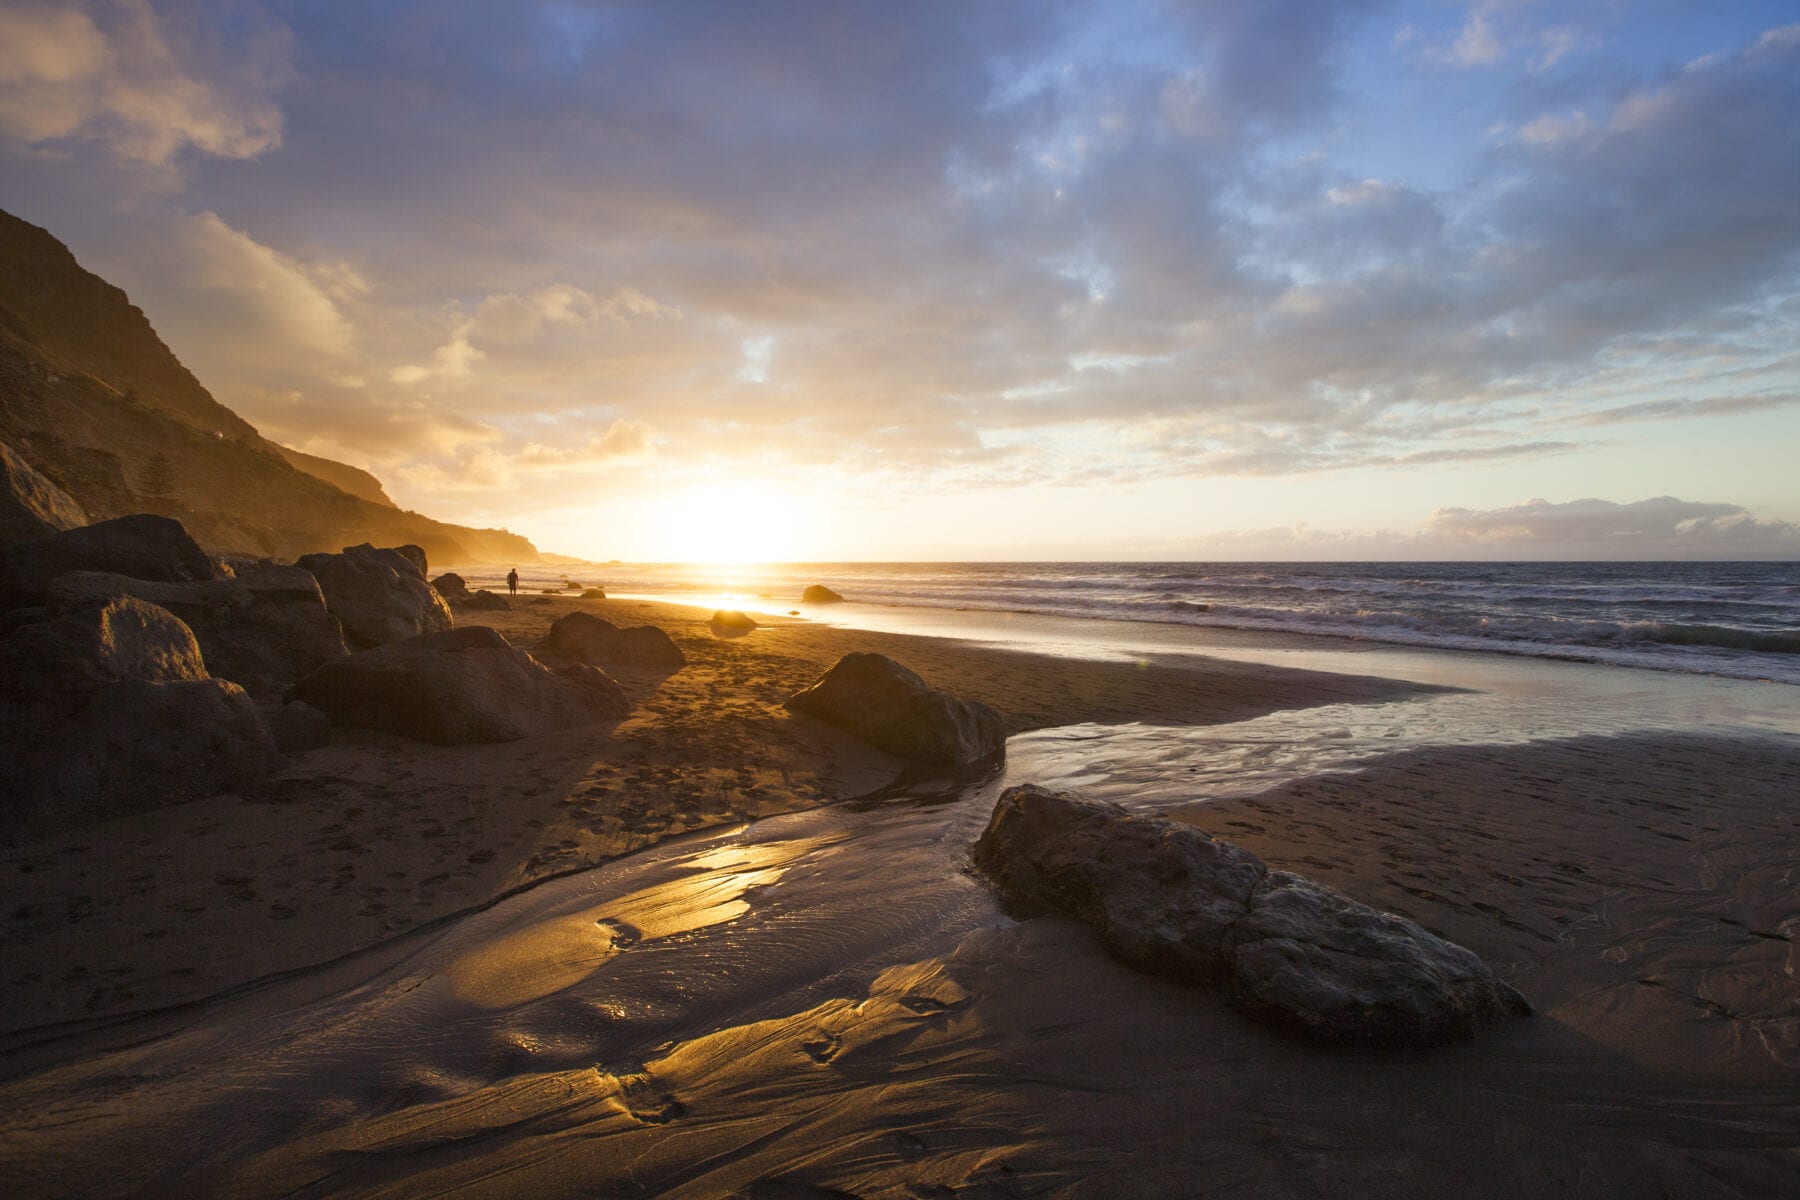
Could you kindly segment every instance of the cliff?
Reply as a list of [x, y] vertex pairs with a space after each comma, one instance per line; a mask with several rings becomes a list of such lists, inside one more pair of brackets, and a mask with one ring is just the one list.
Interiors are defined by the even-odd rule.
[[396, 508], [373, 476], [354, 467], [279, 447], [213, 397], [173, 354], [124, 292], [82, 268], [66, 247], [42, 229], [0, 211], [0, 439], [80, 503], [93, 521], [145, 510], [177, 517], [210, 552], [288, 557], [368, 541], [383, 545], [411, 542], [423, 546], [434, 563], [538, 561], [530, 541], [506, 531], [455, 526]]

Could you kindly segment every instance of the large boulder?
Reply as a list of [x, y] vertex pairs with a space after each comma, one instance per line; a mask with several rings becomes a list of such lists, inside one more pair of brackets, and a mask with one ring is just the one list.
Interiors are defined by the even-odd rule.
[[459, 603], [468, 599], [470, 594], [465, 581], [460, 575], [453, 572], [447, 572], [429, 581], [431, 585], [447, 603], [456, 608]]
[[231, 681], [261, 697], [281, 692], [317, 667], [348, 653], [338, 622], [328, 611], [314, 575], [297, 567], [250, 566], [231, 579], [176, 583], [136, 580], [112, 573], [74, 572], [58, 577], [51, 585], [48, 598], [53, 609], [77, 606], [119, 595], [129, 595], [164, 608], [186, 624], [198, 643], [209, 675]]
[[453, 627], [450, 607], [425, 579], [422, 566], [423, 552], [412, 546], [382, 550], [366, 544], [346, 548], [339, 554], [319, 553], [304, 556], [295, 564], [311, 573], [317, 580], [329, 612], [338, 619], [351, 648], [377, 647]]
[[442, 745], [502, 742], [622, 717], [630, 705], [620, 686], [598, 669], [577, 663], [554, 671], [508, 643], [498, 631], [481, 625], [423, 635], [328, 663], [297, 683], [290, 695], [326, 713], [335, 725], [376, 729]]
[[827, 586], [815, 584], [807, 587], [803, 592], [801, 599], [801, 603], [815, 604], [834, 603], [843, 602], [844, 597]]
[[50, 537], [0, 548], [0, 608], [42, 604], [53, 579], [71, 571], [106, 571], [137, 579], [162, 582], [200, 581], [222, 578], [220, 566], [197, 545], [177, 520], [150, 514], [136, 514], [57, 533]]
[[896, 756], [925, 764], [961, 768], [990, 763], [1003, 758], [1008, 729], [1003, 717], [985, 704], [960, 699], [926, 684], [918, 675], [885, 656], [873, 653], [850, 653], [810, 686], [785, 702], [788, 710], [815, 716], [850, 730], [863, 740]]
[[6, 763], [5, 799], [0, 805], [0, 839], [11, 845], [85, 823], [213, 795], [265, 773], [279, 761], [273, 740], [249, 695], [232, 683], [208, 677], [193, 633], [168, 611], [131, 597], [116, 596], [68, 608], [14, 628], [0, 643], [0, 760]]
[[662, 629], [649, 625], [623, 628], [586, 612], [575, 611], [558, 618], [534, 650], [539, 657], [601, 666], [678, 669], [686, 664], [686, 657]]
[[40, 539], [88, 524], [88, 518], [78, 503], [61, 488], [38, 472], [9, 446], [0, 441], [0, 546]]
[[1138, 970], [1181, 983], [1220, 985], [1230, 1002], [1248, 1015], [1321, 1039], [1355, 1043], [1425, 1045], [1469, 1035], [1505, 1017], [1529, 1014], [1529, 1003], [1470, 952], [1397, 915], [1381, 912], [1323, 885], [1268, 867], [1248, 851], [1182, 824], [1132, 813], [1117, 805], [1027, 784], [1004, 791], [973, 853], [976, 864], [1008, 892], [1076, 917], [1093, 928], [1110, 954]]
[[755, 619], [740, 610], [716, 610], [710, 620], [710, 626], [715, 635], [723, 637], [732, 637], [745, 635], [759, 627]]

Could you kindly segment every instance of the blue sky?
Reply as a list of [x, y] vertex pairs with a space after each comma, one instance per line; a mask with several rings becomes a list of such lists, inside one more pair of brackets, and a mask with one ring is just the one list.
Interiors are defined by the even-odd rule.
[[508, 526], [553, 549], [605, 558], [1800, 556], [1800, 5], [1282, 0], [1263, 4], [370, 4], [0, 0], [0, 206], [47, 227], [132, 296], [204, 383], [275, 439], [375, 470], [402, 504], [451, 519]]

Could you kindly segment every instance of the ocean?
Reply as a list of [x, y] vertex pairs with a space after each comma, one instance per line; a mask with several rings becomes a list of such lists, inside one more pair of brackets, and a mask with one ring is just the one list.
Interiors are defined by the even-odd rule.
[[[614, 563], [527, 567], [521, 588], [533, 591], [567, 579], [610, 592], [709, 602], [724, 596], [770, 612], [794, 607], [804, 587], [821, 582], [859, 604], [1037, 614], [1302, 634], [1373, 642], [1564, 659], [1800, 684], [1800, 563], [1793, 562], [1189, 563], [826, 563], [737, 566]], [[470, 572], [471, 586], [495, 586], [486, 572]]]

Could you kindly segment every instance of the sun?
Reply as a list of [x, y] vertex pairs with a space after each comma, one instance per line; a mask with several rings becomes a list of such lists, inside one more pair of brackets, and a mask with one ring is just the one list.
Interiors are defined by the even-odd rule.
[[793, 496], [766, 485], [744, 482], [705, 487], [679, 494], [662, 503], [654, 543], [658, 560], [670, 562], [722, 564], [742, 564], [796, 561], [800, 549], [806, 545], [810, 526], [801, 503]]

